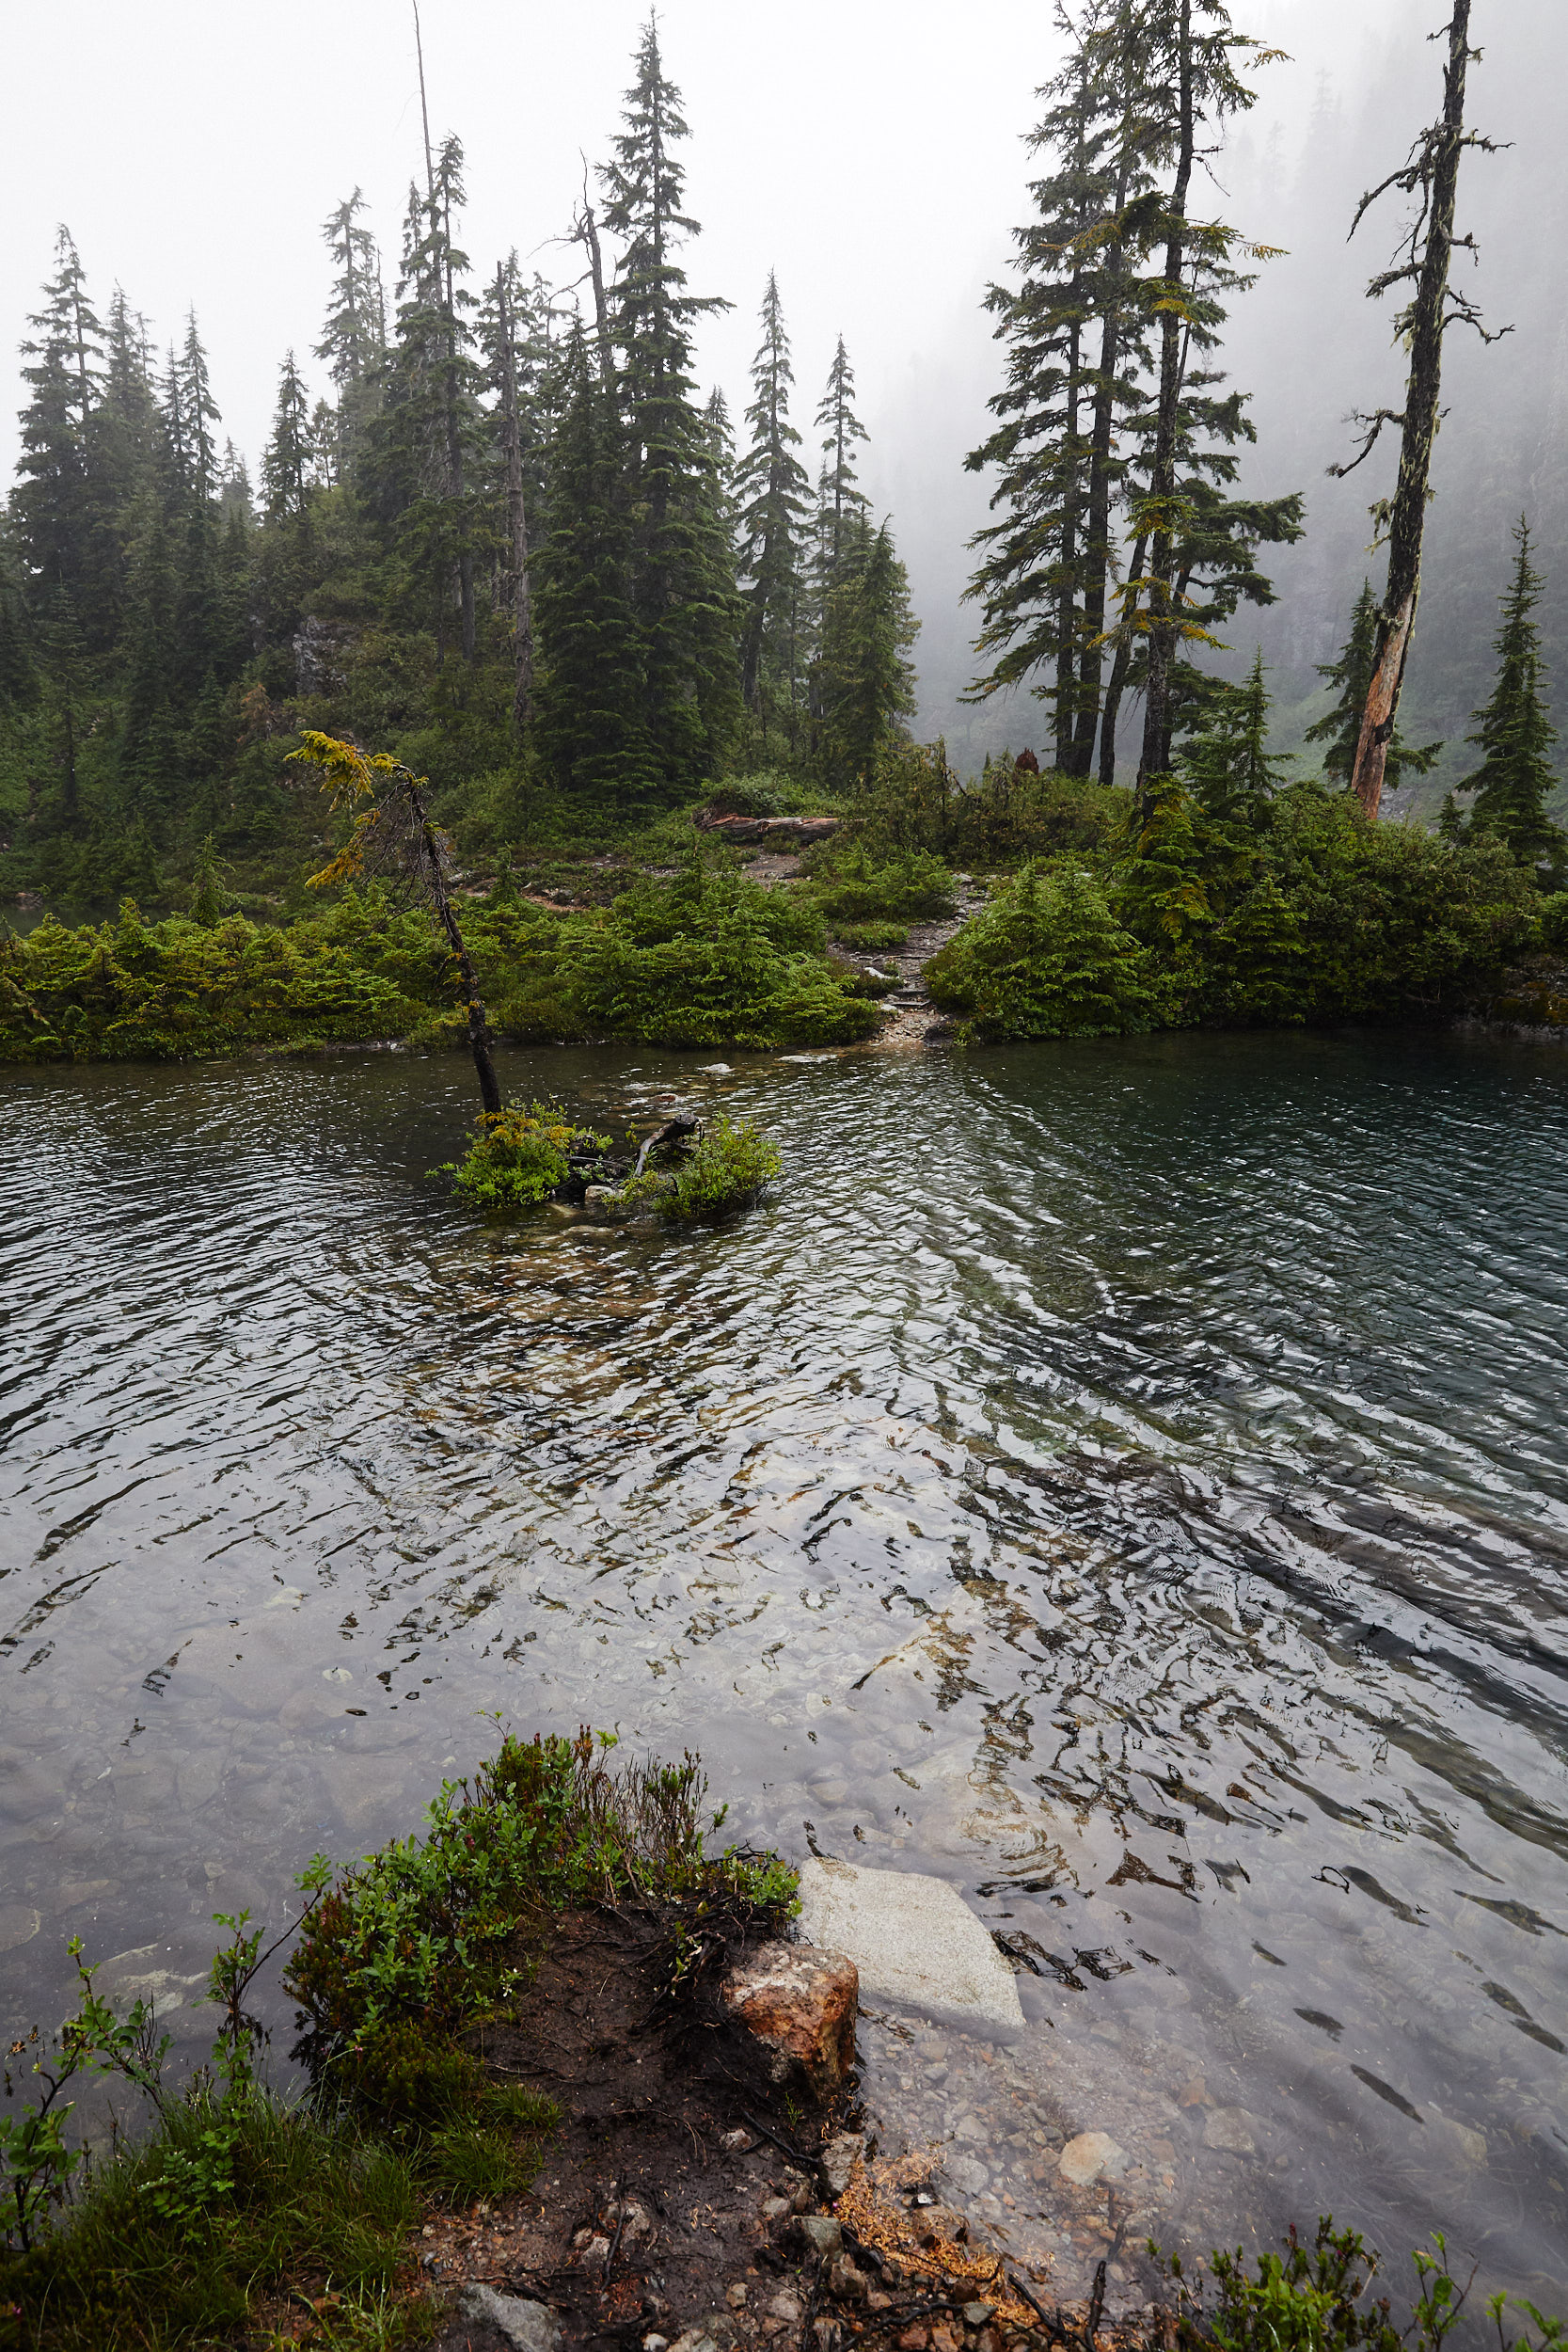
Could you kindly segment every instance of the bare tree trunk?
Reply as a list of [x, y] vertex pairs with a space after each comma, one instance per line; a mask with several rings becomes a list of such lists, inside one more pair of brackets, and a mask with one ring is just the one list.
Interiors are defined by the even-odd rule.
[[1063, 499], [1062, 538], [1057, 601], [1057, 633], [1053, 765], [1060, 773], [1069, 771], [1074, 732], [1077, 637], [1077, 502], [1076, 494], [1081, 357], [1081, 328], [1076, 319], [1069, 330], [1064, 455], [1069, 472]]
[[1178, 636], [1171, 582], [1183, 343], [1180, 296], [1186, 256], [1186, 207], [1195, 156], [1192, 0], [1180, 0], [1179, 119], [1177, 167], [1168, 206], [1168, 232], [1164, 272], [1161, 367], [1155, 445], [1147, 501], [1150, 545], [1145, 724], [1137, 787], [1141, 810], [1151, 776], [1163, 771], [1169, 757], [1169, 693]]
[[607, 388], [613, 380], [613, 362], [602, 255], [595, 216], [588, 196], [587, 173], [585, 166], [582, 208], [574, 225], [573, 234], [585, 247], [589, 259], [602, 379]]
[[497, 285], [498, 325], [503, 358], [502, 402], [507, 466], [507, 499], [511, 565], [510, 581], [512, 604], [515, 673], [514, 723], [519, 734], [525, 733], [531, 721], [534, 657], [529, 564], [529, 544], [522, 473], [520, 424], [512, 326], [503, 269], [498, 266]]
[[424, 834], [430, 887], [437, 914], [458, 968], [467, 1010], [468, 1040], [485, 1114], [499, 1115], [502, 1108], [502, 1100], [491, 1052], [491, 1039], [485, 1008], [480, 995], [477, 976], [455, 915], [447, 886], [445, 858], [438, 829], [430, 818], [421, 795], [410, 778], [407, 787], [412, 813]]
[[[1092, 766], [1103, 672], [1103, 637], [1110, 569], [1111, 455], [1115, 407], [1114, 386], [1120, 355], [1121, 305], [1113, 292], [1104, 312], [1092, 424], [1085, 556], [1088, 568], [1085, 585], [1084, 644], [1079, 666], [1079, 693], [1069, 772], [1087, 777]], [[1126, 248], [1119, 237], [1107, 253], [1105, 270], [1113, 290], [1120, 279]], [[1118, 175], [1115, 202], [1118, 220], [1127, 201], [1127, 168], [1124, 161]]]
[[1464, 116], [1471, 0], [1453, 0], [1442, 119], [1430, 137], [1431, 177], [1425, 238], [1409, 320], [1410, 364], [1402, 416], [1398, 482], [1388, 518], [1389, 557], [1386, 585], [1379, 612], [1374, 663], [1351, 784], [1369, 819], [1379, 814], [1388, 744], [1394, 733], [1420, 586], [1420, 559], [1432, 454], [1439, 419], [1442, 341], [1446, 325], [1459, 162], [1465, 143]]
[[[1117, 723], [1132, 658], [1132, 626], [1138, 605], [1138, 589], [1129, 586], [1119, 626], [1120, 633], [1114, 659], [1101, 723], [1099, 771], [1099, 784], [1109, 789], [1115, 783]], [[1129, 577], [1133, 582], [1142, 578], [1148, 541], [1141, 534], [1134, 545]]]

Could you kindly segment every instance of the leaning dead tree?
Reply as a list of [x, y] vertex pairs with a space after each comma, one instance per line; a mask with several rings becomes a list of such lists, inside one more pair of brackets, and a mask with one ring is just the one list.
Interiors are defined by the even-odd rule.
[[313, 730], [305, 730], [300, 749], [288, 755], [320, 769], [332, 811], [351, 813], [353, 820], [347, 841], [324, 870], [309, 878], [310, 887], [326, 887], [366, 880], [384, 881], [395, 898], [428, 907], [441, 926], [456, 966], [468, 1039], [485, 1114], [499, 1114], [503, 1104], [491, 1053], [491, 1037], [475, 971], [452, 906], [450, 853], [446, 836], [429, 815], [425, 798], [429, 782], [388, 755], [368, 755], [351, 742]]
[[1460, 157], [1467, 147], [1497, 152], [1497, 143], [1465, 129], [1465, 69], [1483, 53], [1467, 45], [1471, 0], [1455, 0], [1450, 23], [1429, 39], [1448, 41], [1442, 117], [1417, 135], [1405, 165], [1360, 199], [1350, 235], [1377, 199], [1395, 187], [1417, 201], [1415, 215], [1391, 267], [1370, 279], [1367, 294], [1374, 300], [1397, 286], [1412, 290], [1395, 320], [1396, 336], [1410, 353], [1402, 410], [1380, 409], [1354, 420], [1366, 430], [1356, 456], [1329, 473], [1347, 476], [1370, 453], [1386, 425], [1399, 426], [1401, 439], [1398, 477], [1393, 499], [1379, 501], [1370, 510], [1378, 536], [1388, 541], [1388, 573], [1379, 613], [1375, 652], [1353, 775], [1353, 788], [1369, 818], [1378, 816], [1388, 745], [1394, 733], [1418, 599], [1422, 541], [1433, 450], [1439, 423], [1442, 347], [1447, 327], [1456, 323], [1472, 326], [1490, 343], [1511, 329], [1486, 330], [1473, 303], [1449, 285], [1453, 251], [1476, 251], [1474, 237], [1453, 233]]

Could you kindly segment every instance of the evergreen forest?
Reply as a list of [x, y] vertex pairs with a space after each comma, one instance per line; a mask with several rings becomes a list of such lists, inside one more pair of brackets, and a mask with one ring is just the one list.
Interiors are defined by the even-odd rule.
[[[755, 356], [744, 405], [697, 379], [701, 326], [731, 298], [705, 289], [685, 189], [690, 133], [656, 19], [640, 35], [617, 134], [574, 210], [568, 288], [518, 260], [466, 251], [463, 142], [424, 137], [393, 257], [351, 187], [324, 222], [331, 300], [280, 360], [271, 432], [254, 465], [228, 439], [196, 309], [167, 336], [93, 276], [63, 226], [23, 349], [22, 455], [0, 528], [0, 893], [20, 914], [0, 952], [0, 1043], [10, 1057], [209, 1052], [235, 1042], [464, 1032], [456, 949], [403, 874], [333, 866], [343, 834], [301, 749], [343, 740], [420, 780], [491, 1013], [515, 1033], [774, 1044], [868, 1037], [911, 919], [957, 912], [957, 873], [985, 898], [928, 967], [932, 996], [973, 1036], [1485, 1010], [1554, 1023], [1562, 1009], [1564, 842], [1529, 515], [1498, 596], [1494, 691], [1474, 716], [1473, 762], [1433, 830], [1387, 821], [1380, 798], [1442, 751], [1401, 733], [1398, 701], [1417, 617], [1443, 338], [1487, 323], [1452, 274], [1469, 68], [1468, 0], [1449, 25], [1440, 113], [1372, 197], [1414, 205], [1413, 225], [1371, 286], [1410, 364], [1404, 409], [1371, 414], [1343, 469], [1398, 452], [1397, 482], [1375, 504], [1368, 577], [1323, 677], [1337, 698], [1293, 761], [1274, 751], [1263, 658], [1237, 679], [1250, 618], [1276, 601], [1270, 561], [1307, 530], [1303, 485], [1251, 491], [1258, 431], [1226, 364], [1227, 324], [1272, 257], [1214, 210], [1208, 161], [1278, 62], [1215, 0], [1057, 0], [1058, 71], [1039, 92], [1012, 270], [990, 290], [999, 381], [969, 459], [990, 501], [972, 554], [973, 701], [1003, 700], [1019, 746], [966, 776], [912, 734], [917, 628], [892, 524], [866, 492], [850, 319], [818, 385], [798, 386], [784, 288], [759, 267]], [[796, 880], [763, 889], [711, 818], [834, 817]]]

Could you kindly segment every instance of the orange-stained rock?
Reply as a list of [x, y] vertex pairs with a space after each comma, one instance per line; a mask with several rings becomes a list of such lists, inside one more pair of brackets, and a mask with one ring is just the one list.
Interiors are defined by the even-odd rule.
[[812, 1947], [776, 1944], [761, 1947], [738, 1965], [721, 1989], [724, 2010], [756, 2043], [768, 2079], [776, 2086], [800, 2082], [818, 2100], [830, 2099], [841, 2087], [853, 2060], [859, 1982], [856, 1965], [843, 1954]]

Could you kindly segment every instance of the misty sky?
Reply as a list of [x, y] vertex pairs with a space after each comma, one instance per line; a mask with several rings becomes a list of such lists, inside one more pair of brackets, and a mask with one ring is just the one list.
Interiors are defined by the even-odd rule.
[[[982, 433], [998, 358], [978, 301], [1024, 211], [1024, 132], [1059, 51], [1044, 0], [798, 0], [790, 10], [669, 0], [660, 11], [665, 56], [690, 120], [689, 202], [705, 230], [687, 256], [694, 291], [728, 295], [736, 309], [703, 329], [701, 374], [744, 406], [762, 280], [776, 266], [795, 348], [799, 423], [806, 432], [837, 330], [847, 336], [873, 444], [864, 476], [879, 508], [891, 511], [923, 617], [927, 711], [950, 703], [971, 623], [956, 608], [984, 494], [961, 458]], [[102, 310], [117, 278], [166, 340], [196, 304], [224, 424], [253, 465], [266, 435], [281, 354], [293, 344], [310, 375], [329, 271], [319, 225], [356, 182], [363, 187], [393, 276], [407, 183], [420, 158], [418, 88], [408, 0], [274, 0], [263, 9], [174, 0], [76, 0], [70, 8], [8, 11], [4, 241], [0, 250], [0, 344], [14, 352], [50, 262], [56, 221], [72, 229]], [[433, 134], [456, 129], [467, 149], [470, 200], [463, 238], [481, 274], [509, 246], [564, 284], [575, 276], [575, 248], [558, 244], [587, 159], [603, 157], [617, 119], [644, 0], [581, 0], [549, 8], [505, 0], [423, 0]], [[1235, 20], [1292, 54], [1265, 71], [1240, 168], [1249, 232], [1282, 243], [1303, 141], [1326, 73], [1348, 119], [1360, 122], [1369, 87], [1381, 92], [1363, 183], [1391, 168], [1438, 92], [1438, 54], [1419, 39], [1444, 20], [1439, 0], [1242, 0]], [[1512, 31], [1544, 21], [1533, 0], [1477, 0], [1475, 35], [1495, 47], [1474, 84], [1479, 115], [1491, 89], [1529, 78], [1508, 54]], [[1382, 257], [1386, 232], [1342, 262], [1346, 306]], [[9, 474], [21, 384], [0, 405], [0, 454]], [[1271, 263], [1273, 305], [1290, 307], [1290, 259]], [[1259, 486], [1306, 486], [1271, 476], [1265, 447]], [[1312, 403], [1311, 371], [1288, 398]]]

